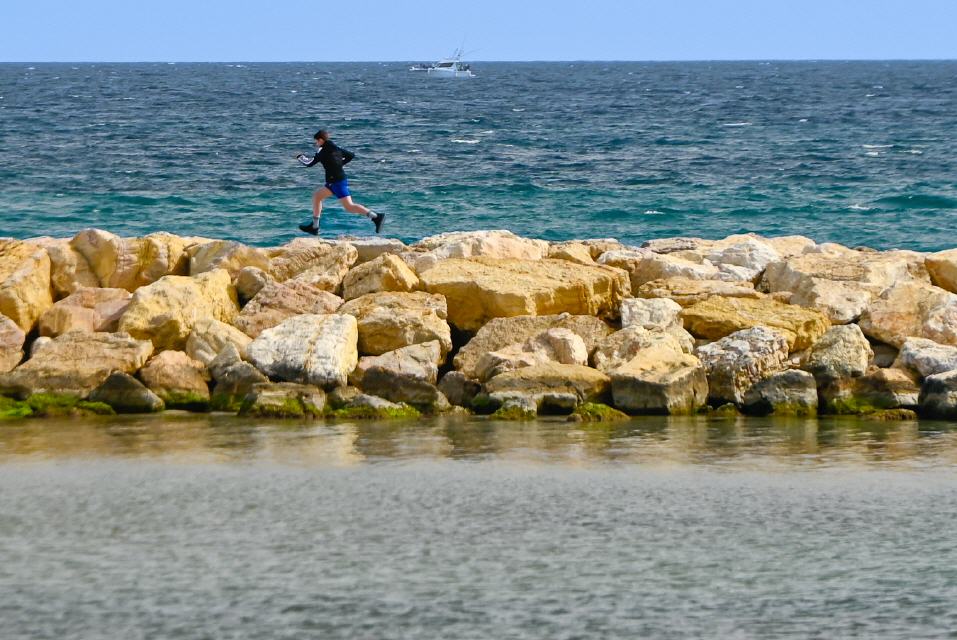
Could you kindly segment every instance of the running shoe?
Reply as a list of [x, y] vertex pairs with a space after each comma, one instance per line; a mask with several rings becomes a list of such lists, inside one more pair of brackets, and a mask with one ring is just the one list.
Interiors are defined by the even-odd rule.
[[375, 231], [377, 234], [380, 233], [381, 227], [384, 221], [386, 214], [384, 213], [377, 213], [375, 218], [373, 220], [375, 227]]
[[318, 235], [319, 231], [319, 225], [315, 224], [310, 219], [310, 223], [299, 224], [299, 229], [304, 232], [313, 235]]

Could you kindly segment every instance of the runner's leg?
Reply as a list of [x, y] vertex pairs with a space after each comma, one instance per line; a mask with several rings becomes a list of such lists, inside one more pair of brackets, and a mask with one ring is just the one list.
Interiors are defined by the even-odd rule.
[[373, 217], [370, 210], [362, 205], [353, 202], [351, 195], [339, 199], [340, 202], [345, 210], [349, 212], [371, 218]]
[[312, 200], [313, 208], [313, 225], [318, 227], [322, 209], [322, 201], [326, 198], [332, 195], [332, 191], [326, 187], [322, 187], [314, 192]]

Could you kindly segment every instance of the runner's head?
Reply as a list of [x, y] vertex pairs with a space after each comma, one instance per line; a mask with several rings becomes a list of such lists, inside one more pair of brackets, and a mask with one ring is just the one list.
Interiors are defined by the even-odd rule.
[[322, 146], [324, 142], [329, 139], [329, 133], [325, 130], [319, 130], [314, 136], [315, 142], [317, 146]]

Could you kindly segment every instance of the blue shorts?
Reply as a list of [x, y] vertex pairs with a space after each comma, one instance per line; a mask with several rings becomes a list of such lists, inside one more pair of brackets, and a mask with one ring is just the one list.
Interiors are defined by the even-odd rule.
[[326, 183], [325, 187], [331, 191], [335, 197], [339, 199], [347, 197], [351, 195], [349, 188], [347, 178], [340, 181], [332, 183]]

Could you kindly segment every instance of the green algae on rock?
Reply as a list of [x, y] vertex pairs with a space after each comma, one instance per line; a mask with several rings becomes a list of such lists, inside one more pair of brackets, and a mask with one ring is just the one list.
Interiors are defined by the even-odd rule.
[[584, 422], [612, 422], [629, 420], [630, 416], [616, 409], [605, 404], [586, 402], [576, 407], [569, 417], [569, 421]]

